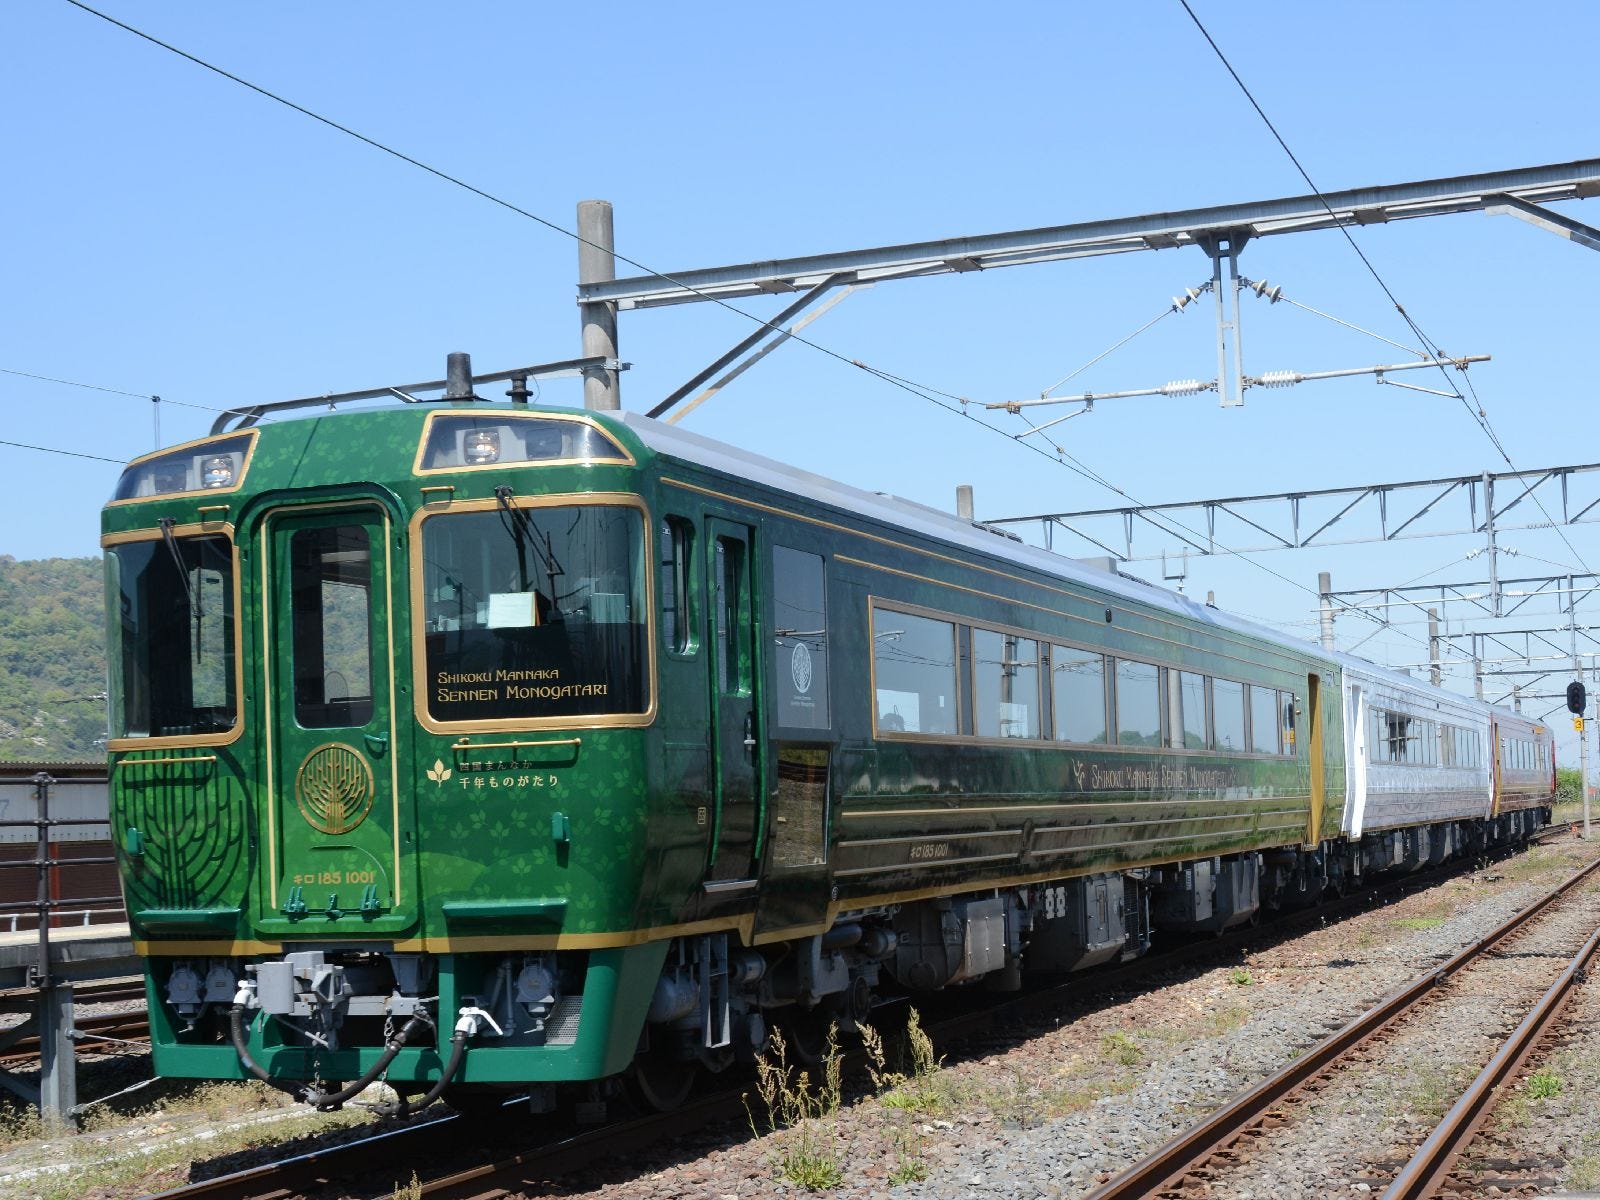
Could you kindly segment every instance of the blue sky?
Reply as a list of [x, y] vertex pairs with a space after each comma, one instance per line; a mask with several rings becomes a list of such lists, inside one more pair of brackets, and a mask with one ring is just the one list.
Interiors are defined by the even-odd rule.
[[[1301, 194], [1303, 183], [1176, 0], [1110, 4], [811, 4], [799, 10], [748, 5], [252, 4], [104, 0], [107, 13], [563, 226], [587, 196], [613, 201], [619, 250], [661, 271]], [[579, 354], [575, 243], [257, 96], [59, 0], [17, 0], [0, 11], [7, 248], [0, 368], [136, 393], [131, 398], [0, 373], [0, 438], [123, 459], [153, 448], [150, 392], [162, 395], [162, 442], [202, 435], [213, 407], [440, 376], [447, 351], [468, 350], [480, 372]], [[1536, 22], [1500, 3], [1326, 4], [1195, 1], [1194, 8], [1323, 190], [1580, 160], [1596, 154], [1590, 4], [1547, 4]], [[1243, 409], [1221, 411], [1214, 395], [1107, 402], [1060, 433], [1072, 454], [1143, 502], [1466, 474], [1506, 467], [1459, 403], [1354, 380], [1250, 392]], [[1590, 356], [1597, 314], [1595, 254], [1509, 218], [1475, 214], [1362, 229], [1355, 236], [1386, 282], [1431, 337], [1453, 354], [1491, 353], [1472, 380], [1518, 468], [1596, 460]], [[1210, 272], [1204, 255], [1188, 249], [880, 285], [851, 296], [806, 332], [840, 354], [975, 402], [1030, 397], [1125, 336]], [[804, 346], [789, 344], [687, 420], [687, 427], [855, 484], [949, 508], [957, 483], [973, 483], [980, 517], [1115, 505], [1122, 499], [1040, 456]], [[1310, 636], [1317, 571], [1350, 588], [1397, 583], [1459, 561], [1475, 543], [1436, 539], [1391, 546], [1190, 562], [1187, 590]], [[0, 446], [0, 496], [12, 514], [0, 550], [24, 558], [95, 553], [98, 509], [115, 481], [116, 465]], [[1411, 336], [1342, 236], [1322, 233], [1258, 241], [1240, 266], [1302, 302], [1406, 343]], [[700, 303], [621, 316], [624, 406], [645, 409], [749, 331], [740, 316]], [[1395, 361], [1398, 351], [1288, 308], [1246, 308], [1246, 370], [1318, 370]], [[1075, 379], [1072, 389], [1117, 390], [1215, 374], [1210, 308], [1197, 305]], [[1507, 537], [1533, 564], [1600, 565], [1592, 527]], [[1398, 664], [1427, 656], [1416, 629], [1366, 642], [1361, 652]], [[545, 401], [581, 404], [577, 383], [550, 383]], [[1567, 213], [1600, 225], [1600, 211], [1577, 202]], [[1353, 617], [1340, 623], [1341, 645], [1360, 638]]]

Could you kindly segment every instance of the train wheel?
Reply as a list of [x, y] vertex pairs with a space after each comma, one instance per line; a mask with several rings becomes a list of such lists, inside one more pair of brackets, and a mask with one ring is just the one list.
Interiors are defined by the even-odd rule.
[[637, 1105], [646, 1111], [667, 1112], [681, 1107], [693, 1093], [700, 1075], [698, 1062], [679, 1060], [656, 1051], [646, 1051], [634, 1059], [627, 1072], [625, 1080], [628, 1092]]
[[827, 1059], [829, 1038], [837, 1023], [836, 1014], [820, 1009], [807, 1011], [792, 1011], [782, 1020], [781, 1029], [788, 1047], [787, 1056], [789, 1062], [815, 1074]]

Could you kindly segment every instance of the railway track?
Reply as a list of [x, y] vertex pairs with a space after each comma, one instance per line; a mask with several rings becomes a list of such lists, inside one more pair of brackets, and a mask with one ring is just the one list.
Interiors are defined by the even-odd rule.
[[[1560, 1023], [1561, 1017], [1600, 947], [1600, 929], [1596, 930], [1542, 997], [1397, 1175], [1383, 1200], [1417, 1200], [1446, 1193], [1480, 1195], [1489, 1184], [1475, 1173], [1457, 1169], [1462, 1157], [1501, 1100]], [[1502, 1175], [1494, 1183], [1502, 1191], [1530, 1182]]]
[[[1600, 860], [1590, 864], [1444, 964], [1401, 988], [1264, 1080], [1089, 1194], [1088, 1200], [1132, 1200], [1139, 1197], [1226, 1193], [1231, 1166], [1256, 1156], [1240, 1144], [1248, 1135], [1260, 1138], [1293, 1123], [1292, 1101], [1311, 1089], [1327, 1086], [1328, 1078], [1373, 1045], [1485, 957], [1528, 929], [1531, 923], [1600, 872]], [[1386, 1200], [1435, 1195], [1471, 1135], [1482, 1126], [1494, 1098], [1527, 1059], [1558, 1013], [1600, 941], [1600, 934], [1590, 937], [1559, 979], [1534, 1005], [1510, 1038], [1410, 1161], [1399, 1168]]]
[[[143, 1013], [97, 1015], [78, 1019], [74, 1028], [74, 1052], [80, 1056], [110, 1053], [130, 1049], [148, 1050], [149, 1032], [148, 1020]], [[19, 1039], [0, 1056], [0, 1066], [13, 1070], [38, 1061], [40, 1052], [39, 1040], [35, 1035]]]
[[[78, 1055], [102, 1054], [128, 1048], [127, 1044], [147, 1044], [149, 1037], [148, 1017], [141, 1006], [138, 1010], [75, 1016], [74, 1025], [74, 1048]], [[145, 1000], [143, 979], [132, 978], [80, 986], [75, 989], [74, 1004], [80, 1008], [87, 1005], [114, 1004], [126, 1005]], [[0, 1054], [0, 1066], [11, 1071], [38, 1061], [40, 1049], [37, 1036], [26, 1036], [17, 1039]]]
[[[679, 1110], [540, 1137], [528, 1124], [524, 1108], [514, 1103], [508, 1108], [504, 1132], [463, 1153], [482, 1129], [482, 1123], [448, 1115], [349, 1144], [193, 1184], [163, 1194], [160, 1200], [274, 1200], [299, 1195], [364, 1194], [350, 1189], [364, 1185], [370, 1195], [388, 1195], [392, 1187], [409, 1184], [410, 1164], [450, 1161], [456, 1164], [418, 1183], [417, 1195], [438, 1200], [488, 1200], [546, 1184], [553, 1179], [727, 1122], [743, 1131], [749, 1119], [743, 1099], [750, 1082], [741, 1079], [737, 1085], [697, 1099]], [[980, 1037], [990, 1028], [1053, 1018], [1068, 1004], [1080, 1005], [1098, 995], [1115, 995], [1148, 982], [1150, 976], [1182, 970], [1194, 962], [1231, 961], [1240, 951], [1290, 939], [1328, 920], [1374, 908], [1474, 868], [1459, 863], [1388, 882], [1307, 912], [1280, 914], [1258, 928], [1234, 930], [1219, 938], [1185, 944], [1125, 966], [1085, 973], [1057, 985], [998, 1000], [976, 1010], [935, 1017], [925, 1008], [923, 1025], [939, 1045]], [[1497, 940], [1509, 935], [1511, 922], [1490, 936]]]

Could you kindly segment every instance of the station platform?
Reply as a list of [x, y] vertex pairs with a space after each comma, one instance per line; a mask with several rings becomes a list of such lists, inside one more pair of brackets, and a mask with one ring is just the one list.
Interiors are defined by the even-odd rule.
[[0, 1031], [0, 1053], [27, 1036], [37, 1036], [40, 1046], [39, 1083], [0, 1067], [0, 1087], [39, 1107], [45, 1118], [67, 1122], [75, 1116], [77, 1105], [74, 1002], [74, 985], [141, 975], [142, 965], [134, 953], [126, 923], [51, 928], [48, 932], [48, 963], [40, 963], [40, 935], [38, 929], [0, 933], [0, 1013], [22, 1014], [24, 1019]]
[[[48, 931], [49, 954], [48, 975], [56, 980], [75, 983], [118, 978], [141, 974], [142, 966], [132, 949], [129, 926], [125, 923], [55, 927]], [[33, 987], [38, 976], [40, 936], [35, 929], [0, 933], [0, 991]]]

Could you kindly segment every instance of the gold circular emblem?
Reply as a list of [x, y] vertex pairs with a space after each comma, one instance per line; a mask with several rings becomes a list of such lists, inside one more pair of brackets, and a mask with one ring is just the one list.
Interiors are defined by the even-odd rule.
[[313, 750], [300, 765], [296, 781], [297, 803], [304, 818], [315, 830], [332, 835], [348, 833], [365, 820], [375, 798], [373, 774], [365, 759], [354, 748], [338, 743], [328, 743]]

